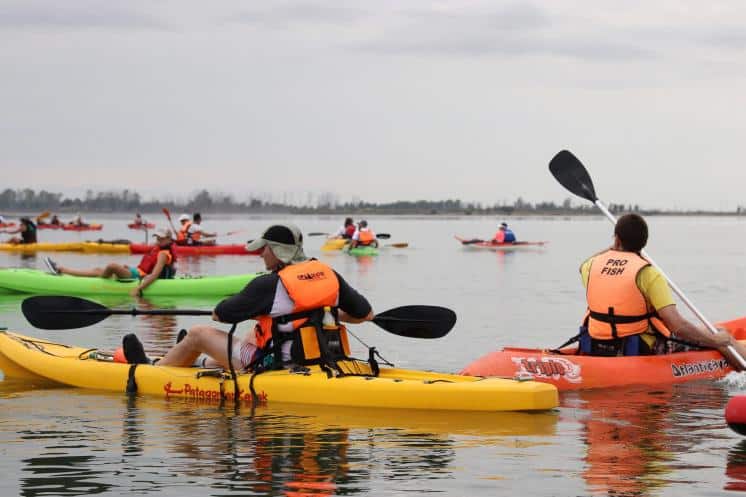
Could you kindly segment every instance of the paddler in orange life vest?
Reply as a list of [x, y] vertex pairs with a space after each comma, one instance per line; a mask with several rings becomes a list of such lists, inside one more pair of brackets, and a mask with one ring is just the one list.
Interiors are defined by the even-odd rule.
[[[242, 340], [235, 337], [230, 361], [236, 370], [267, 368], [280, 368], [302, 363], [306, 343], [302, 332], [308, 329], [309, 315], [323, 311], [326, 330], [326, 317], [331, 308], [338, 322], [359, 323], [374, 318], [370, 303], [329, 266], [315, 259], [307, 259], [302, 248], [303, 236], [296, 226], [288, 224], [275, 224], [266, 229], [260, 238], [247, 244], [248, 251], [260, 250], [268, 273], [258, 276], [251, 280], [241, 292], [220, 302], [213, 311], [212, 317], [215, 322], [236, 323], [251, 319], [257, 320], [257, 326]], [[156, 365], [175, 366], [230, 367], [227, 348], [229, 333], [208, 325], [198, 325], [191, 328]], [[135, 334], [129, 334], [123, 340], [124, 355], [129, 363], [149, 363]]]
[[58, 265], [47, 256], [44, 261], [52, 274], [66, 274], [75, 276], [108, 278], [140, 280], [138, 285], [129, 293], [133, 296], [140, 296], [147, 287], [159, 278], [173, 278], [175, 273], [175, 266], [176, 258], [173, 252], [173, 242], [170, 230], [166, 229], [159, 229], [153, 235], [156, 239], [156, 245], [146, 254], [142, 258], [138, 265], [134, 267], [117, 263], [110, 263], [103, 268], [96, 268], [89, 270], [76, 270]]
[[192, 245], [214, 245], [216, 242], [215, 237], [217, 237], [217, 233], [212, 233], [204, 231], [201, 225], [202, 219], [201, 214], [198, 212], [193, 214], [192, 223], [188, 230], [188, 235]]
[[492, 243], [495, 244], [513, 243], [517, 240], [512, 230], [508, 227], [508, 223], [502, 222], [493, 238]]
[[725, 352], [729, 344], [735, 346], [740, 351], [745, 350], [725, 330], [713, 335], [706, 329], [689, 322], [678, 311], [667, 282], [661, 272], [639, 254], [647, 243], [648, 233], [647, 223], [638, 214], [626, 214], [618, 219], [614, 232], [614, 242], [612, 247], [587, 259], [580, 267], [581, 278], [586, 289], [587, 309], [579, 337], [581, 353], [604, 356], [661, 354], [696, 347], [713, 348]]
[[192, 220], [188, 214], [181, 214], [179, 217], [180, 227], [177, 233], [176, 238], [176, 245], [192, 245], [192, 240], [190, 230], [192, 224]]
[[359, 246], [369, 246], [378, 247], [378, 242], [375, 233], [368, 228], [368, 224], [366, 220], [361, 220], [358, 224], [358, 228], [353, 235], [350, 246], [352, 248]]

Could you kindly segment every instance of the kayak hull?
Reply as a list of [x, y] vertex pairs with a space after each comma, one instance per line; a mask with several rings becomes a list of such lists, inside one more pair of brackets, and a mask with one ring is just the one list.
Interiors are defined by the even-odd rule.
[[[90, 277], [79, 277], [67, 275], [55, 275], [32, 269], [0, 269], [0, 292], [9, 293], [26, 293], [38, 295], [126, 295], [137, 286], [138, 280], [121, 280]], [[187, 296], [204, 295], [224, 296], [236, 294], [259, 273], [241, 275], [206, 277], [163, 279], [156, 280], [143, 291], [143, 296], [162, 296], [183, 295]]]
[[354, 256], [377, 256], [379, 253], [378, 248], [373, 246], [359, 246], [347, 249], [347, 254]]
[[39, 229], [61, 229], [67, 231], [98, 231], [102, 230], [103, 226], [102, 224], [91, 224], [87, 226], [79, 226], [71, 224], [63, 224], [59, 225], [49, 224], [38, 224], [37, 227]]
[[31, 253], [41, 251], [74, 251], [78, 252], [83, 250], [83, 243], [77, 242], [59, 243], [55, 243], [39, 242], [41, 243], [21, 244], [0, 244], [0, 251], [11, 252], [16, 252]]
[[144, 223], [140, 224], [130, 223], [127, 225], [129, 229], [139, 230], [152, 229], [156, 228], [154, 223]]
[[321, 251], [328, 251], [341, 250], [349, 244], [350, 240], [341, 238], [339, 239], [328, 239], [321, 247]]
[[[538, 382], [491, 379], [382, 367], [379, 377], [349, 376], [329, 378], [318, 366], [312, 366], [303, 374], [292, 373], [288, 370], [270, 371], [253, 376], [247, 373], [238, 375], [239, 399], [242, 403], [252, 401], [369, 408], [463, 411], [539, 411], [551, 409], [558, 405], [557, 388]], [[105, 354], [93, 349], [66, 346], [5, 331], [0, 333], [0, 367], [8, 378], [16, 377], [35, 382], [51, 382], [72, 387], [125, 392], [131, 365], [111, 362]], [[233, 381], [223, 371], [192, 368], [138, 365], [133, 373], [138, 393], [166, 398], [176, 397], [191, 398], [208, 401], [235, 400]]]
[[[577, 355], [577, 349], [564, 349], [559, 353], [544, 349], [504, 348], [481, 357], [464, 368], [460, 374], [490, 377], [529, 378], [554, 385], [561, 391], [625, 386], [681, 383], [696, 380], [721, 378], [733, 370], [727, 362], [716, 350], [703, 350], [660, 355], [625, 357], [605, 357]], [[746, 317], [718, 324], [742, 341], [746, 339]]]
[[128, 244], [102, 243], [94, 242], [86, 242], [81, 245], [84, 253], [107, 253], [126, 254], [130, 254], [130, 245]]
[[[233, 244], [229, 245], [173, 245], [176, 256], [220, 255], [257, 255], [262, 251], [248, 251], [245, 244]], [[144, 244], [134, 243], [129, 245], [129, 249], [132, 254], [144, 254], [151, 250], [153, 246]]]
[[511, 243], [495, 243], [488, 241], [482, 241], [471, 243], [472, 240], [463, 238], [458, 236], [453, 237], [460, 242], [465, 249], [482, 251], [486, 250], [495, 251], [507, 251], [530, 250], [542, 249], [548, 242], [544, 241], [538, 241], [534, 242], [530, 241], [522, 241]]

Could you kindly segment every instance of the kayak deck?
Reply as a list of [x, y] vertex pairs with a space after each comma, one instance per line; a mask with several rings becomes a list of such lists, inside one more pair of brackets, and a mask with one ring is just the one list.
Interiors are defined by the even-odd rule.
[[[40, 295], [118, 295], [127, 294], [136, 287], [139, 281], [130, 279], [109, 279], [93, 277], [81, 277], [66, 275], [54, 275], [38, 270], [37, 269], [0, 269], [0, 293], [26, 293]], [[144, 296], [173, 295], [207, 295], [224, 296], [236, 294], [259, 273], [252, 274], [206, 277], [188, 277], [169, 279], [158, 279], [143, 291]]]
[[508, 251], [530, 249], [542, 249], [548, 242], [546, 241], [520, 241], [509, 243], [499, 243], [486, 240], [472, 239], [467, 239], [457, 236], [453, 237], [460, 242], [465, 249], [483, 250], [502, 251]]
[[[490, 377], [529, 378], [554, 385], [561, 391], [634, 385], [672, 384], [704, 379], [719, 379], [733, 370], [717, 350], [699, 350], [658, 355], [615, 357], [606, 357], [578, 355], [576, 348], [564, 349], [559, 353], [545, 349], [507, 347], [482, 356], [464, 368], [460, 374]], [[717, 324], [727, 330], [742, 343], [746, 344], [746, 317]]]
[[[316, 365], [298, 373], [287, 370], [270, 371], [256, 375], [245, 373], [238, 375], [239, 400], [243, 402], [294, 403], [317, 405], [458, 411], [531, 411], [552, 409], [558, 405], [558, 396], [556, 387], [537, 382], [481, 378], [393, 368], [382, 368], [379, 376], [343, 376], [330, 378]], [[8, 378], [17, 378], [37, 384], [53, 383], [82, 388], [125, 392], [131, 365], [111, 362], [106, 354], [93, 349], [74, 347], [3, 331], [0, 335], [0, 368]], [[138, 393], [163, 397], [195, 398], [208, 401], [234, 400], [234, 383], [225, 371], [212, 369], [139, 365], [133, 371]]]

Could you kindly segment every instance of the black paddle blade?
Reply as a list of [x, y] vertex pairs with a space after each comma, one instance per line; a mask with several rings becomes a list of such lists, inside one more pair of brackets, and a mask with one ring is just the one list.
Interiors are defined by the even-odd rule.
[[25, 299], [22, 303], [22, 312], [30, 324], [36, 328], [53, 330], [81, 328], [100, 322], [111, 314], [109, 309], [99, 304], [81, 298], [65, 296], [35, 296]]
[[377, 233], [376, 236], [376, 238], [383, 239], [390, 239], [391, 235], [388, 233]]
[[456, 321], [456, 315], [454, 311], [443, 307], [423, 305], [411, 305], [394, 308], [377, 315], [373, 320], [373, 322], [390, 333], [411, 338], [425, 338], [429, 339], [443, 337], [452, 329]]
[[583, 164], [570, 151], [563, 150], [556, 154], [549, 164], [550, 171], [557, 181], [569, 191], [578, 196], [595, 203], [597, 198], [593, 184], [589, 174]]

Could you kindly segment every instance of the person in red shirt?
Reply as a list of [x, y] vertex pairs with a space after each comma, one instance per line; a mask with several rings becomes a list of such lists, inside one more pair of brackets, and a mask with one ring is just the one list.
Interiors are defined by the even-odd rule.
[[143, 256], [139, 264], [135, 267], [113, 262], [102, 268], [96, 268], [88, 270], [77, 270], [58, 265], [47, 256], [44, 261], [52, 274], [64, 274], [82, 277], [92, 277], [124, 279], [132, 279], [139, 280], [139, 285], [130, 293], [134, 296], [142, 295], [143, 290], [159, 278], [173, 278], [175, 271], [175, 264], [176, 258], [172, 250], [173, 240], [169, 229], [160, 229], [153, 235], [156, 239], [156, 244], [151, 251]]

